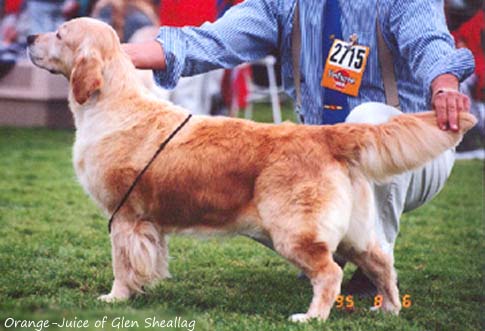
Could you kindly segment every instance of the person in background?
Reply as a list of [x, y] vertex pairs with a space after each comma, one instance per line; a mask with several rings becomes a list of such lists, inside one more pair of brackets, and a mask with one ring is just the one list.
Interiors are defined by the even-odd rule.
[[93, 17], [101, 20], [111, 25], [116, 31], [122, 42], [127, 42], [138, 29], [149, 26], [159, 26], [159, 19], [157, 15], [156, 8], [151, 0], [136, 0], [132, 1], [126, 0], [99, 0], [95, 5], [91, 15]]
[[9, 45], [17, 42], [20, 36], [18, 22], [19, 24], [19, 18], [22, 12], [24, 2], [21, 0], [5, 0], [2, 5], [1, 11], [1, 15], [0, 32], [2, 45]]
[[26, 46], [26, 37], [29, 32], [29, 21], [27, 13], [25, 9], [25, 2], [21, 0], [5, 0], [2, 4], [1, 10], [2, 14], [0, 24], [0, 79], [11, 71], [10, 70], [14, 67], [17, 60], [26, 56], [25, 48]]
[[[277, 54], [281, 61], [281, 72], [285, 89], [296, 102], [296, 111], [302, 122], [309, 125], [348, 122], [381, 123], [400, 113], [395, 107], [374, 106], [365, 102], [372, 101], [386, 102], [384, 80], [394, 75], [397, 82], [397, 101], [403, 112], [417, 112], [432, 108], [437, 114], [437, 126], [443, 130], [458, 131], [458, 112], [470, 110], [468, 98], [459, 92], [459, 83], [474, 71], [473, 57], [469, 50], [463, 49], [456, 50], [441, 11], [436, 10], [435, 0], [356, 0], [352, 1], [322, 0], [247, 0], [227, 11], [225, 15], [213, 24], [206, 23], [199, 28], [179, 28], [162, 27], [156, 40], [148, 43], [122, 45], [137, 68], [153, 68], [157, 82], [167, 88], [175, 86], [180, 77], [194, 75], [218, 68], [230, 68], [244, 62], [250, 62], [271, 54]], [[376, 206], [375, 226], [381, 248], [392, 259], [402, 213], [418, 208], [432, 199], [443, 187], [452, 170], [454, 155], [451, 149], [421, 169], [390, 178], [388, 184], [374, 184], [374, 198]], [[371, 295], [376, 293], [375, 287], [359, 269], [344, 289], [344, 293]], [[382, 69], [377, 45], [381, 39], [391, 55], [390, 69]], [[358, 74], [350, 79], [343, 64], [350, 66]], [[299, 25], [294, 25], [295, 17], [299, 19]]]
[[206, 22], [211, 22], [215, 21], [217, 16], [216, 5], [216, 0], [186, 0], [182, 1], [178, 0], [160, 0], [160, 8], [159, 15], [161, 23], [164, 26], [178, 27], [191, 26], [199, 26]]
[[452, 32], [457, 47], [461, 48], [465, 47], [471, 50], [475, 59], [475, 68], [474, 75], [469, 78], [475, 82], [472, 95], [473, 99], [481, 103], [485, 102], [485, 24], [485, 4], [483, 4], [481, 9], [479, 9], [473, 17], [463, 24], [457, 29]]
[[[472, 17], [483, 4], [483, 0], [444, 0], [444, 7], [446, 22], [449, 30], [452, 31], [456, 30], [457, 28]], [[443, 0], [436, 0], [442, 8], [443, 6]]]
[[65, 20], [62, 10], [64, 0], [26, 0], [26, 9], [29, 20], [29, 33], [30, 35], [52, 31], [56, 30], [58, 26], [62, 24]]
[[475, 57], [475, 70], [474, 74], [465, 80], [461, 86], [461, 90], [468, 95], [471, 101], [471, 112], [477, 117], [478, 121], [477, 126], [467, 133], [462, 142], [456, 149], [461, 152], [468, 152], [468, 155], [483, 155], [485, 132], [485, 4], [482, 4], [482, 8], [478, 9], [474, 15], [455, 30], [452, 33], [458, 48], [469, 48]]
[[94, 5], [97, 0], [65, 0], [62, 8], [62, 12], [65, 18], [69, 20], [76, 17], [82, 17], [89, 16], [92, 11]]

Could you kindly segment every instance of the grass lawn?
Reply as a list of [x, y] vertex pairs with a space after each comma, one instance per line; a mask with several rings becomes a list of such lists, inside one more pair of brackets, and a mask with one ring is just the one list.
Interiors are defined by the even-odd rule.
[[[308, 281], [297, 280], [298, 271], [273, 252], [246, 238], [200, 240], [188, 237], [173, 237], [170, 242], [172, 278], [125, 303], [109, 304], [98, 302], [96, 296], [109, 292], [112, 281], [111, 257], [106, 217], [101, 214], [76, 182], [71, 163], [72, 132], [40, 129], [22, 129], [0, 128], [0, 329], [5, 327], [8, 318], [59, 321], [63, 318], [88, 320], [89, 327], [81, 330], [95, 330], [96, 321], [108, 316], [104, 329], [138, 330], [167, 330], [160, 327], [147, 327], [144, 319], [156, 317], [157, 321], [174, 319], [177, 315], [188, 321], [195, 320], [194, 330], [484, 330], [484, 284], [485, 242], [483, 218], [483, 165], [478, 161], [461, 161], [457, 163], [447, 186], [432, 203], [403, 217], [400, 236], [396, 249], [396, 265], [400, 278], [401, 295], [410, 294], [412, 306], [403, 310], [398, 318], [367, 311], [371, 301], [355, 301], [356, 309], [354, 313], [334, 308], [327, 323], [292, 324], [286, 320], [290, 314], [305, 311], [311, 299], [311, 289]], [[137, 322], [140, 327], [118, 327], [110, 323], [118, 317]], [[268, 112], [263, 112], [258, 119], [269, 120]], [[346, 279], [354, 268], [346, 267]], [[62, 329], [51, 325], [48, 330]]]

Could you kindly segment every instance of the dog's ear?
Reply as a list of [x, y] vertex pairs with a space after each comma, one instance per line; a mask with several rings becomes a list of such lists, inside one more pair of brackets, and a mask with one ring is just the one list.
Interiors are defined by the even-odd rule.
[[94, 52], [78, 56], [75, 61], [73, 70], [70, 78], [70, 82], [74, 97], [77, 103], [84, 104], [93, 94], [101, 89], [103, 84], [102, 65], [102, 60], [100, 56]]

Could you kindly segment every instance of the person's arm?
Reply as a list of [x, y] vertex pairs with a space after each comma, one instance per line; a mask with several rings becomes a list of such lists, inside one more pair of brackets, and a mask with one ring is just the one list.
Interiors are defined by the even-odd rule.
[[411, 69], [423, 83], [428, 103], [437, 114], [438, 126], [445, 130], [449, 128], [454, 131], [458, 130], [458, 111], [469, 111], [469, 101], [467, 97], [459, 92], [459, 82], [473, 73], [474, 67], [474, 60], [470, 51], [466, 49], [455, 50], [454, 42], [446, 26], [443, 13], [436, 9], [435, 1], [429, 0], [396, 0], [391, 5], [388, 25], [397, 45], [400, 53], [408, 62]]
[[132, 43], [122, 44], [122, 48], [128, 55], [137, 69], [143, 69], [164, 70], [166, 66], [164, 52], [162, 47], [158, 41], [147, 41], [149, 42], [137, 43]]
[[178, 28], [162, 27], [156, 41], [143, 44], [126, 44], [122, 46], [138, 68], [150, 68], [155, 69], [154, 74], [157, 83], [168, 88], [174, 87], [181, 76], [189, 76], [220, 68], [231, 68], [241, 63], [253, 61], [261, 58], [277, 49], [280, 35], [282, 0], [246, 0], [246, 1], [230, 9], [224, 16], [214, 23], [206, 23], [199, 28], [191, 27]]

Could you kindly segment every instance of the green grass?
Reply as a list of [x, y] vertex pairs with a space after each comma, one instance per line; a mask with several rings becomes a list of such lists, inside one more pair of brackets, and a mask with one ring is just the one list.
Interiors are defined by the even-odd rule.
[[[122, 330], [166, 330], [162, 328], [145, 328], [144, 318], [156, 316], [158, 320], [180, 316], [188, 320], [196, 320], [194, 330], [483, 330], [484, 298], [483, 274], [485, 258], [485, 242], [483, 222], [483, 165], [477, 161], [458, 161], [446, 188], [432, 203], [404, 216], [396, 249], [396, 264], [399, 274], [401, 295], [410, 294], [413, 305], [396, 318], [368, 311], [369, 302], [356, 301], [356, 309], [353, 313], [335, 309], [326, 323], [313, 322], [304, 325], [288, 323], [287, 318], [290, 314], [305, 311], [311, 299], [311, 288], [307, 281], [297, 280], [298, 271], [273, 252], [245, 238], [199, 240], [187, 237], [173, 237], [170, 242], [172, 278], [125, 303], [109, 304], [98, 302], [96, 296], [109, 292], [112, 280], [110, 249], [106, 218], [101, 214], [76, 182], [71, 163], [72, 132], [40, 129], [0, 129], [0, 329], [8, 317], [23, 319], [56, 321], [66, 318], [88, 319], [92, 331], [96, 320], [108, 315], [108, 323], [104, 329], [118, 329], [109, 325], [113, 318], [123, 316], [127, 319], [138, 321], [139, 327], [122, 328]], [[268, 112], [258, 110], [257, 118], [269, 120]], [[348, 267], [345, 274], [347, 279], [353, 269]], [[291, 118], [291, 112], [285, 111], [285, 118]]]

